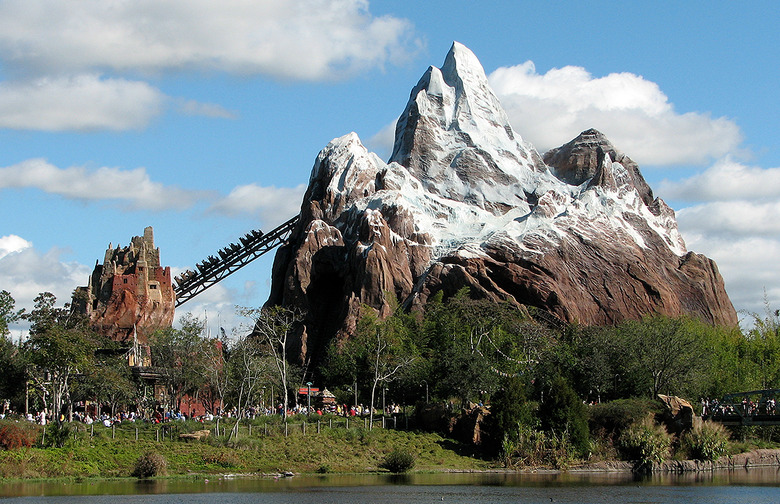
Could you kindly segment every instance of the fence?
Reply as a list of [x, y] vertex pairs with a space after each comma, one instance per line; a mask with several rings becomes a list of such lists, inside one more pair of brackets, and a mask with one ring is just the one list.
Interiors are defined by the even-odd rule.
[[[125, 422], [107, 427], [98, 422], [88, 425], [78, 422], [73, 422], [67, 425], [74, 440], [89, 438], [138, 441], [153, 441], [160, 442], [180, 439], [180, 434], [189, 434], [201, 430], [208, 430], [210, 436], [219, 437], [229, 436], [235, 425], [236, 419], [227, 418], [203, 423], [191, 420], [187, 421], [175, 421], [158, 424], [142, 422]], [[329, 417], [291, 422], [272, 417], [257, 419], [242, 419], [238, 425], [237, 436], [261, 437], [306, 435], [319, 434], [326, 430], [345, 429], [408, 429], [408, 418], [404, 416], [395, 416], [389, 417], [381, 416], [374, 419], [372, 424], [368, 417]], [[51, 426], [44, 428], [42, 443], [51, 433]]]

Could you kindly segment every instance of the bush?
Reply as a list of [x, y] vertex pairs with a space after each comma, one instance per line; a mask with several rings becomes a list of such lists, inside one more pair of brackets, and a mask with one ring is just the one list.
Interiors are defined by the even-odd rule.
[[728, 446], [729, 436], [725, 427], [718, 423], [708, 421], [699, 423], [690, 431], [683, 436], [682, 443], [683, 448], [687, 451], [690, 457], [696, 459], [713, 461], [725, 454]]
[[0, 447], [9, 450], [17, 449], [23, 447], [30, 447], [34, 445], [38, 439], [40, 428], [35, 425], [28, 422], [15, 422], [14, 421], [0, 421]]
[[380, 465], [380, 467], [388, 470], [393, 473], [405, 473], [414, 467], [416, 461], [416, 457], [412, 453], [396, 449], [389, 453]]
[[661, 463], [669, 456], [672, 438], [662, 426], [655, 424], [649, 416], [641, 421], [632, 425], [624, 431], [620, 439], [620, 446], [628, 459], [636, 462], [635, 470], [648, 471], [654, 463]]
[[44, 446], [51, 447], [62, 448], [73, 436], [74, 427], [72, 427], [71, 423], [65, 422], [52, 422], [44, 430], [44, 437], [42, 437], [42, 442]]
[[241, 462], [237, 454], [227, 451], [222, 451], [220, 452], [202, 456], [202, 460], [206, 463], [220, 466], [224, 468], [231, 468], [240, 466]]
[[660, 413], [661, 409], [658, 402], [647, 399], [633, 398], [629, 399], [620, 399], [594, 405], [589, 408], [589, 426], [592, 434], [610, 437], [619, 436], [623, 431], [633, 424], [639, 422], [650, 414]]
[[166, 460], [161, 454], [153, 452], [147, 452], [137, 460], [131, 475], [138, 478], [148, 478], [166, 474], [167, 464]]
[[524, 425], [518, 425], [515, 436], [505, 436], [502, 448], [501, 459], [506, 467], [525, 466], [550, 466], [560, 469], [566, 468], [574, 458], [572, 447], [565, 432], [561, 435], [557, 435], [555, 431], [548, 433], [543, 432]]

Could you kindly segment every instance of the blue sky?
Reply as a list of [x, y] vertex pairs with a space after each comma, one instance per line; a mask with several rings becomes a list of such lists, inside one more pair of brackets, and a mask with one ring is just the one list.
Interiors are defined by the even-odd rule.
[[[179, 272], [254, 228], [270, 229], [296, 213], [316, 155], [330, 140], [355, 130], [367, 146], [387, 158], [393, 122], [403, 110], [411, 89], [429, 65], [440, 66], [453, 40], [461, 41], [479, 57], [517, 132], [543, 152], [564, 143], [591, 126], [603, 131], [618, 148], [637, 161], [654, 190], [678, 212], [678, 222], [689, 249], [716, 259], [737, 310], [763, 312], [765, 294], [774, 309], [780, 305], [780, 98], [780, 35], [775, 25], [780, 8], [775, 2], [650, 2], [482, 2], [457, 0], [416, 2], [341, 0], [330, 1], [150, 0], [122, 1], [0, 0], [0, 261], [0, 288], [10, 291], [20, 307], [30, 307], [37, 292], [51, 291], [64, 303], [77, 285], [82, 285], [110, 242], [123, 245], [151, 224], [164, 263]], [[234, 305], [260, 306], [268, 296], [271, 257], [258, 260], [182, 307], [217, 324], [234, 325]]]

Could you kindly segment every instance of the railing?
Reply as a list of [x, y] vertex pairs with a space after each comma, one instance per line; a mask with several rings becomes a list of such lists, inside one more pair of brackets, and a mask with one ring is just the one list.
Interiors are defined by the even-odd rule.
[[711, 404], [710, 411], [704, 418], [728, 425], [780, 425], [780, 416], [777, 412], [776, 402], [780, 395], [780, 389], [769, 389], [727, 394], [722, 399]]

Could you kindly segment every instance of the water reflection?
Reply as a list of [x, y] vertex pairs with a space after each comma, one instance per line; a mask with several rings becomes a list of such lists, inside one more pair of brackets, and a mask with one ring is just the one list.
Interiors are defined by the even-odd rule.
[[[668, 487], [664, 492], [678, 494], [688, 487], [695, 488], [697, 496], [707, 495], [706, 487], [742, 486], [747, 487], [775, 487], [780, 485], [780, 468], [757, 468], [748, 470], [740, 470], [658, 475], [642, 477], [626, 473], [582, 473], [572, 472], [555, 474], [545, 473], [462, 473], [394, 475], [343, 475], [297, 476], [292, 478], [203, 476], [190, 479], [91, 481], [69, 483], [33, 482], [0, 484], [0, 496], [5, 498], [31, 496], [44, 497], [87, 496], [213, 494], [246, 494], [251, 493], [274, 494], [315, 494], [328, 495], [328, 501], [337, 494], [355, 497], [341, 502], [361, 502], [359, 498], [368, 498], [371, 503], [382, 502], [375, 495], [388, 493], [417, 495], [444, 492], [472, 503], [483, 501], [473, 499], [473, 495], [492, 495], [497, 498], [522, 489], [526, 494], [532, 489], [540, 495], [551, 495], [582, 497], [590, 492], [597, 496], [606, 492], [614, 496], [632, 492], [642, 494], [653, 488]], [[45, 498], [46, 504], [64, 504], [70, 501]], [[228, 501], [239, 504], [243, 499], [238, 495], [234, 495]], [[141, 500], [161, 504], [166, 500]], [[194, 503], [201, 499], [193, 497], [187, 499]], [[123, 500], [123, 504], [131, 504], [134, 499]], [[210, 496], [205, 502], [214, 502]]]

